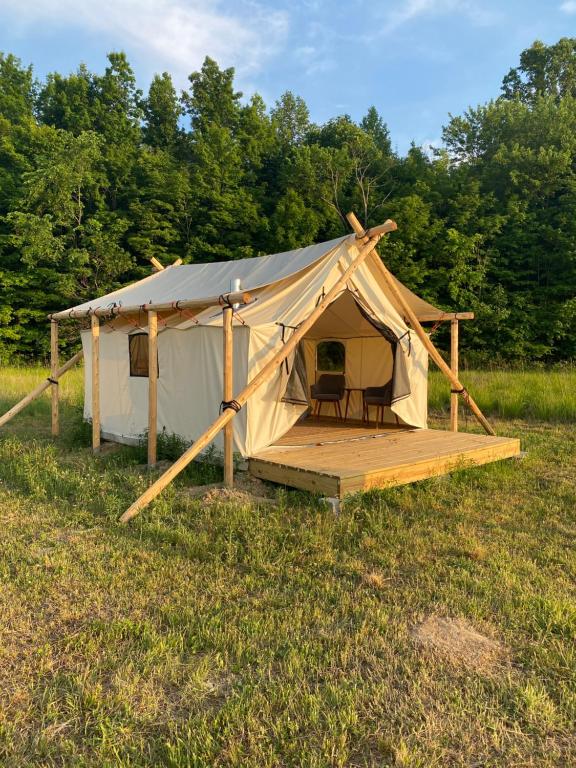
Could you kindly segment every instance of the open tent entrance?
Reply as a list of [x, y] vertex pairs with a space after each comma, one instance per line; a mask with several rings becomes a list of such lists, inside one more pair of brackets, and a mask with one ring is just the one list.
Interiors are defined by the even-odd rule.
[[396, 402], [410, 396], [411, 388], [404, 355], [410, 354], [410, 341], [408, 337], [402, 341], [386, 324], [374, 316], [358, 296], [346, 289], [325, 311], [304, 337], [294, 357], [289, 373], [284, 399], [291, 402], [310, 402], [312, 385], [317, 383], [323, 374], [344, 377], [346, 390], [343, 398], [342, 407], [348, 420], [361, 420], [363, 416], [363, 390], [372, 387], [383, 387], [390, 382], [392, 406], [384, 408], [384, 421], [395, 424], [399, 422], [393, 411]]

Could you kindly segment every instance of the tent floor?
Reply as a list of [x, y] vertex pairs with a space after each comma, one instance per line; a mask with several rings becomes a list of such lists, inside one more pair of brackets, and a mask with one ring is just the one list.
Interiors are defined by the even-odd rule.
[[256, 477], [304, 490], [340, 498], [349, 493], [404, 484], [447, 473], [458, 468], [483, 464], [520, 455], [520, 443], [519, 439], [426, 429], [415, 429], [387, 424], [379, 429], [357, 422], [309, 418], [293, 427], [273, 445], [250, 457], [249, 464], [250, 472]]

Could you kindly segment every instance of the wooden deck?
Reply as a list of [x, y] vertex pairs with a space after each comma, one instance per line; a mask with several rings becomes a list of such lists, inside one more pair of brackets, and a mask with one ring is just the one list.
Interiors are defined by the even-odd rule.
[[358, 422], [344, 423], [326, 419], [320, 421], [309, 419], [297, 424], [274, 445], [249, 458], [250, 472], [257, 477], [300, 489], [342, 498], [345, 494], [376, 488], [390, 487], [448, 473], [457, 468], [483, 464], [520, 455], [520, 443], [519, 439], [425, 429], [411, 429], [388, 425], [378, 430], [373, 426], [368, 427]]

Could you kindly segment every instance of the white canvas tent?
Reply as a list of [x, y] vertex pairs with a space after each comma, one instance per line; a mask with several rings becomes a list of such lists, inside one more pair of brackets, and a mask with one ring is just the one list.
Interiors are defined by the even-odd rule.
[[[408, 482], [444, 472], [462, 460], [480, 463], [519, 454], [519, 441], [495, 436], [494, 430], [458, 377], [458, 320], [473, 318], [472, 313], [444, 313], [416, 296], [392, 276], [374, 249], [382, 236], [397, 229], [391, 220], [365, 231], [352, 212], [346, 215], [355, 235], [281, 254], [234, 262], [181, 266], [178, 262], [165, 270], [153, 259], [158, 274], [95, 300], [51, 315], [51, 375], [0, 418], [0, 428], [47, 389], [51, 388], [52, 435], [59, 435], [58, 381], [81, 357], [86, 357], [85, 416], [92, 419], [92, 447], [97, 453], [102, 435], [121, 441], [138, 439], [148, 426], [148, 464], [155, 465], [157, 430], [166, 429], [194, 442], [126, 511], [120, 520], [127, 523], [158, 495], [200, 452], [224, 434], [224, 484], [232, 484], [233, 471], [232, 448], [262, 464], [252, 453], [266, 449], [265, 478], [315, 490], [319, 481], [338, 495], [383, 484]], [[390, 431], [425, 438], [415, 443], [411, 438], [397, 454], [382, 442], [362, 454], [373, 466], [367, 472], [361, 456], [357, 474], [344, 470], [351, 457], [346, 439], [329, 461], [317, 442], [287, 466], [284, 449], [271, 460], [267, 447], [290, 431], [308, 409], [308, 392], [319, 371], [317, 348], [323, 342], [336, 342], [343, 355], [347, 387], [357, 391], [391, 382], [392, 399], [387, 417], [399, 426]], [[432, 430], [425, 430], [428, 355], [451, 383], [451, 431], [441, 438]], [[83, 350], [60, 366], [58, 347], [59, 320], [90, 318], [90, 333], [82, 332]], [[447, 364], [422, 327], [421, 322], [451, 320], [451, 365]], [[462, 398], [490, 437], [455, 435], [458, 431], [458, 395]], [[350, 416], [358, 416], [359, 403], [353, 404]], [[359, 432], [371, 431], [365, 424]]]
[[[230, 291], [232, 280], [239, 279], [252, 301], [234, 312], [234, 392], [242, 389], [279, 349], [358, 255], [358, 241], [353, 235], [290, 252], [240, 261], [170, 267], [133, 285], [58, 314], [59, 319], [115, 307], [143, 307], [130, 320], [120, 315], [102, 325], [100, 335], [100, 419], [103, 438], [124, 441], [135, 440], [145, 432], [148, 422], [148, 378], [130, 376], [129, 336], [147, 331], [146, 305], [165, 304], [172, 307], [164, 312], [158, 329], [158, 432], [164, 429], [193, 442], [214, 421], [222, 400], [223, 353], [222, 346], [222, 312], [217, 297]], [[345, 347], [345, 371], [347, 387], [381, 386], [393, 376], [393, 346], [370, 320], [385, 326], [395, 338], [409, 384], [392, 405], [388, 418], [415, 427], [427, 426], [427, 353], [417, 335], [410, 330], [383, 281], [381, 258], [373, 250], [335, 300], [304, 337], [302, 346], [306, 363], [307, 391], [316, 378], [316, 344], [325, 339], [341, 340]], [[294, 352], [273, 378], [259, 388], [234, 420], [234, 449], [247, 457], [276, 441], [309, 409], [306, 403], [285, 402], [284, 393], [294, 360]], [[91, 418], [91, 332], [81, 333], [85, 360], [85, 418]], [[442, 313], [398, 284], [416, 312], [440, 318]], [[361, 399], [352, 397], [349, 417], [361, 418]], [[182, 301], [199, 303], [193, 310], [180, 311]], [[221, 435], [217, 436], [216, 445], [221, 446]]]

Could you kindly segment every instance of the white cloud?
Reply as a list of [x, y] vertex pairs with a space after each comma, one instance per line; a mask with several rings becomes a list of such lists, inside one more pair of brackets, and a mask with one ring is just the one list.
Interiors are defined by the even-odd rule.
[[564, 0], [559, 7], [561, 11], [567, 14], [576, 14], [576, 0]]
[[219, 0], [97, 0], [2, 0], [3, 12], [9, 11], [16, 22], [33, 26], [37, 32], [38, 25], [75, 27], [95, 33], [101, 33], [114, 40], [120, 48], [137, 51], [148, 59], [153, 70], [170, 69], [181, 84], [186, 75], [199, 68], [205, 56], [210, 55], [222, 66], [235, 66], [241, 75], [260, 69], [265, 61], [283, 46], [288, 30], [288, 18], [286, 13], [268, 10], [254, 0], [243, 0], [234, 4], [234, 11], [228, 11]]
[[403, 0], [384, 16], [383, 33], [389, 33], [404, 25], [421, 17], [427, 17], [443, 15], [459, 15], [464, 16], [479, 26], [489, 25], [495, 22], [497, 14], [484, 7], [475, 0]]
[[303, 66], [306, 75], [311, 75], [329, 71], [335, 68], [336, 62], [328, 52], [325, 45], [320, 45], [318, 48], [308, 45], [296, 47], [293, 52], [293, 56], [298, 63]]

